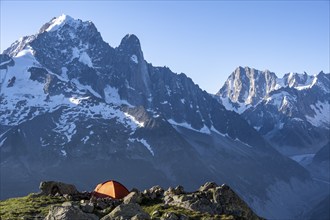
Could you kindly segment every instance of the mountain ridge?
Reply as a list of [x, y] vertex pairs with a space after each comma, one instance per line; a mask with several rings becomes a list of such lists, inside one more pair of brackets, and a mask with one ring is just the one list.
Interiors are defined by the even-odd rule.
[[[93, 24], [89, 22], [81, 26], [60, 25], [52, 31], [45, 31], [53, 24], [48, 24], [42, 28], [42, 32], [16, 42], [1, 55], [1, 106], [0, 113], [1, 173], [1, 194], [28, 192], [42, 179], [54, 178], [61, 180], [76, 179], [82, 188], [88, 188], [93, 184], [91, 179], [98, 181], [110, 175], [141, 188], [150, 186], [160, 181], [166, 186], [175, 184], [186, 183], [188, 189], [208, 180], [228, 183], [262, 216], [277, 218], [297, 215], [298, 210], [292, 210], [289, 206], [302, 207], [307, 201], [299, 197], [321, 196], [323, 187], [313, 181], [306, 170], [291, 160], [283, 156], [271, 147], [263, 137], [238, 114], [227, 110], [215, 99], [196, 85], [187, 75], [173, 73], [169, 68], [152, 66], [144, 60], [140, 43], [135, 35], [126, 35], [118, 47], [113, 48], [105, 42]], [[277, 203], [274, 195], [293, 195], [285, 204]], [[16, 192], [13, 188], [13, 183], [22, 191]], [[297, 185], [293, 191], [291, 184]]]
[[220, 103], [224, 104], [227, 109], [238, 112], [244, 118], [263, 136], [278, 150], [286, 155], [292, 155], [302, 153], [314, 153], [322, 147], [329, 139], [330, 117], [329, 119], [330, 105], [330, 101], [329, 97], [330, 91], [330, 74], [326, 74], [322, 71], [312, 76], [305, 74], [291, 73], [285, 74], [282, 78], [278, 78], [275, 73], [259, 71], [248, 67], [243, 68], [239, 67], [229, 76], [226, 82], [216, 95]]

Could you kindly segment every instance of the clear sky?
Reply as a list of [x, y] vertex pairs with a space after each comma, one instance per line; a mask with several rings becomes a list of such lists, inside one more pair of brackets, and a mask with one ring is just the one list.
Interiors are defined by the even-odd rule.
[[329, 14], [330, 8], [328, 1], [201, 1], [64, 1], [1, 1], [1, 52], [22, 36], [35, 34], [43, 24], [63, 13], [82, 20], [91, 20], [101, 33], [103, 39], [113, 47], [117, 47], [124, 36], [128, 33], [137, 35], [140, 40], [144, 54], [146, 60], [156, 66], [167, 66], [174, 72], [179, 73], [183, 72], [190, 77], [203, 89], [211, 93], [217, 92], [229, 75], [237, 66], [248, 66], [263, 70], [268, 69], [274, 72], [279, 76], [289, 72], [306, 72], [310, 74], [315, 74], [321, 71], [329, 72], [329, 47], [330, 36]]

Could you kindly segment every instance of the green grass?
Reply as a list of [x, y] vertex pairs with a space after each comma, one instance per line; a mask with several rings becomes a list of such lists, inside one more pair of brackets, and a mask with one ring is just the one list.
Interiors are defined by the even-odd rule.
[[0, 201], [0, 219], [3, 220], [8, 219], [12, 220], [17, 219], [43, 219], [48, 213], [50, 205], [61, 204], [66, 200], [62, 197], [40, 196], [35, 196], [30, 194], [30, 195], [23, 197], [7, 199], [7, 200]]
[[[32, 219], [42, 219], [47, 216], [51, 205], [60, 205], [66, 200], [62, 197], [44, 196], [27, 195], [29, 196], [8, 199], [6, 200], [0, 201], [0, 220]], [[177, 215], [183, 215], [187, 216], [190, 220], [215, 220], [220, 219], [227, 220], [231, 220], [236, 219], [232, 216], [224, 215], [211, 215], [207, 213], [202, 213], [186, 209], [180, 207], [170, 206], [165, 206], [161, 200], [154, 199], [156, 200], [144, 200], [141, 205], [144, 211], [148, 213], [152, 217], [153, 212], [157, 210], [160, 213], [159, 217], [154, 217], [151, 219], [158, 219], [166, 213], [170, 213], [171, 212]], [[109, 213], [112, 209], [108, 208], [108, 209], [101, 212], [101, 210], [94, 210], [94, 214], [100, 217], [100, 218]]]
[[[157, 201], [151, 201], [142, 203], [142, 207], [144, 211], [148, 213], [152, 218], [153, 219], [160, 219], [160, 216], [162, 216], [166, 213], [170, 213], [171, 212], [177, 215], [184, 215], [188, 217], [192, 220], [209, 220], [214, 219], [214, 220], [218, 219], [225, 220], [231, 220], [236, 219], [232, 216], [226, 215], [211, 215], [207, 213], [202, 213], [186, 209], [179, 207], [171, 206], [165, 207], [161, 202], [156, 200]], [[153, 217], [152, 215], [154, 211], [158, 211], [161, 215], [158, 217]]]

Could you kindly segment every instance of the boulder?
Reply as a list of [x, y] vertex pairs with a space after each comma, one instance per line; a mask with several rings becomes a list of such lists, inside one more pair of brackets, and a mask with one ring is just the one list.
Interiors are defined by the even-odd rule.
[[74, 219], [85, 220], [97, 220], [99, 219], [96, 215], [88, 213], [84, 213], [83, 211], [78, 208], [74, 206], [51, 206], [51, 207], [48, 214], [45, 218], [45, 220], [70, 220]]
[[164, 193], [165, 196], [172, 195], [176, 195], [185, 194], [185, 192], [183, 186], [180, 186], [180, 185], [174, 188], [170, 187], [169, 186], [168, 191], [167, 189]]
[[146, 220], [145, 215], [141, 214], [138, 214], [134, 216], [130, 219], [133, 220]]
[[175, 188], [176, 189], [170, 188], [165, 192], [164, 202], [171, 206], [175, 206], [190, 210], [199, 212], [204, 213], [208, 213], [212, 215], [220, 215], [224, 214], [231, 215], [241, 218], [248, 219], [260, 219], [247, 205], [244, 201], [240, 199], [238, 195], [226, 185], [218, 186], [214, 183], [207, 183], [200, 187], [199, 191], [192, 193], [184, 193], [183, 189], [179, 187]]
[[63, 202], [62, 205], [64, 207], [69, 207], [73, 206], [73, 203], [69, 201], [65, 202]]
[[73, 196], [71, 197], [75, 200], [82, 200], [82, 199], [86, 200], [90, 200], [91, 196], [92, 198], [92, 193], [84, 191], [85, 192], [80, 192], [77, 194], [76, 194]]
[[215, 203], [220, 204], [222, 211], [223, 214], [235, 215], [238, 216], [248, 219], [260, 219], [239, 196], [227, 185], [223, 184], [223, 185], [214, 189], [213, 194], [213, 199]]
[[67, 194], [63, 194], [63, 197], [67, 200], [72, 200], [72, 196]]
[[68, 195], [74, 195], [78, 194], [78, 192], [75, 186], [71, 184], [62, 183], [62, 182], [47, 181], [45, 182], [41, 182], [39, 188], [40, 189], [42, 194], [45, 195], [56, 195], [57, 193], [61, 195], [67, 194]]
[[164, 193], [164, 189], [158, 185], [156, 186], [154, 186], [147, 191], [151, 194], [155, 194], [157, 197], [162, 195]]
[[174, 206], [182, 207], [182, 208], [190, 210], [195, 211], [212, 214], [220, 214], [221, 212], [221, 207], [217, 204], [211, 203], [213, 202], [209, 200], [205, 194], [199, 194], [194, 193], [190, 194], [178, 195], [166, 196], [164, 199], [165, 203]]
[[96, 202], [96, 207], [100, 209], [107, 209], [105, 208], [110, 207], [110, 205], [109, 205], [105, 202], [101, 200], [100, 200]]
[[123, 203], [126, 204], [132, 203], [136, 203], [140, 204], [142, 200], [142, 197], [140, 193], [134, 192], [129, 193], [125, 198], [124, 196]]
[[180, 185], [174, 188], [174, 194], [177, 195], [184, 194], [185, 193], [184, 188], [184, 187]]
[[164, 188], [163, 190], [160, 186], [156, 185], [158, 186], [153, 186], [153, 187], [147, 190], [144, 190], [143, 195], [146, 199], [153, 199], [162, 197], [164, 194]]
[[107, 220], [126, 219], [130, 219], [134, 217], [136, 219], [150, 219], [150, 218], [149, 214], [148, 214], [142, 210], [142, 209], [138, 204], [134, 203], [131, 203], [127, 204], [122, 204], [118, 206], [111, 212], [107, 215], [102, 218], [101, 220]]
[[188, 202], [188, 204], [187, 204], [189, 209], [192, 210], [204, 213], [208, 213], [213, 215], [215, 214], [219, 214], [223, 211], [221, 211], [221, 206], [220, 206], [217, 204], [212, 203], [211, 201], [204, 197], [201, 198], [196, 200]]
[[139, 193], [140, 191], [136, 188], [132, 188], [130, 192], [135, 192]]
[[208, 191], [209, 189], [218, 187], [218, 185], [216, 183], [212, 182], [206, 182], [205, 184], [200, 187], [198, 191], [203, 192], [204, 191]]
[[94, 207], [93, 203], [81, 203], [80, 206], [82, 211], [86, 212], [87, 213], [92, 213], [94, 211]]

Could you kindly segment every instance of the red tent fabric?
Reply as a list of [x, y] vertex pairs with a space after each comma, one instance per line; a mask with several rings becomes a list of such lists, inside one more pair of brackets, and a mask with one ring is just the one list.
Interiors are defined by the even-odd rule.
[[125, 186], [118, 182], [116, 181], [111, 180], [98, 184], [93, 192], [93, 195], [97, 197], [110, 197], [114, 199], [121, 199], [128, 195], [129, 193], [129, 192]]

